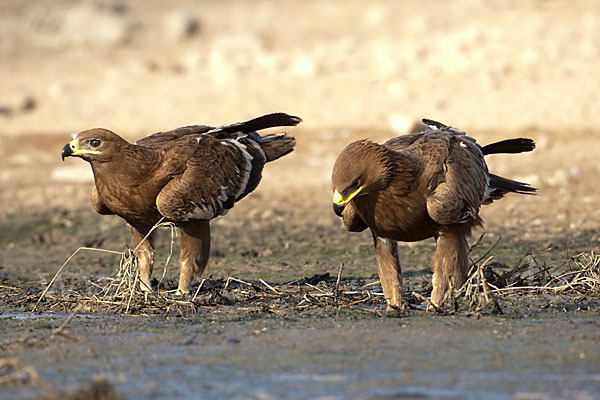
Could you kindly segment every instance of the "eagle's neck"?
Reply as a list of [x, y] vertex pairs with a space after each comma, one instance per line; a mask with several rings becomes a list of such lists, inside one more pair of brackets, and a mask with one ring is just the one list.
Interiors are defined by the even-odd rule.
[[103, 161], [90, 161], [92, 168], [96, 185], [105, 186], [113, 186], [113, 182], [119, 182], [119, 185], [125, 187], [136, 187], [142, 184], [147, 184], [148, 179], [153, 176], [156, 170], [159, 169], [162, 162], [160, 153], [153, 149], [148, 148], [127, 143], [111, 159]]
[[160, 215], [156, 209], [155, 199], [157, 194], [168, 180], [167, 172], [163, 173], [162, 155], [156, 150], [134, 145], [128, 144], [121, 148], [108, 160], [90, 162], [94, 175], [98, 204], [111, 213], [121, 216], [131, 224], [144, 224], [148, 222], [148, 216], [154, 216], [157, 221]]
[[363, 153], [362, 163], [367, 166], [364, 176], [366, 177], [365, 184], [364, 195], [357, 197], [357, 201], [363, 200], [374, 201], [379, 197], [382, 192], [388, 192], [394, 197], [401, 196], [405, 196], [417, 187], [417, 180], [422, 170], [422, 164], [419, 159], [409, 152], [393, 150], [384, 145], [376, 144], [368, 151]]
[[371, 160], [367, 162], [371, 171], [367, 171], [370, 177], [369, 179], [372, 185], [371, 189], [374, 191], [387, 189], [398, 181], [412, 181], [417, 172], [420, 168], [420, 163], [410, 153], [404, 152], [399, 152], [391, 149], [384, 145], [377, 144], [373, 152], [367, 153]]

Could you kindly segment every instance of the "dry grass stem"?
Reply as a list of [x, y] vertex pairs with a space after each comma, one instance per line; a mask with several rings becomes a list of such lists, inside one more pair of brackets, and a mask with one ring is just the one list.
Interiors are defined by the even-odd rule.
[[59, 269], [54, 276], [40, 296], [38, 300], [34, 306], [32, 311], [36, 311], [38, 305], [59, 275], [72, 258], [82, 250], [93, 251], [97, 251], [116, 254], [120, 254], [122, 253], [109, 250], [100, 249], [85, 247], [80, 247], [72, 253]]
[[192, 298], [192, 304], [195, 301], [198, 294], [206, 281], [206, 278], [203, 278]]
[[258, 280], [263, 284], [270, 290], [274, 292], [275, 294], [280, 295], [281, 293], [279, 291], [272, 287], [272, 286], [262, 279]]
[[341, 263], [338, 272], [336, 282], [334, 289], [334, 301], [337, 303], [338, 294], [341, 277], [344, 265], [344, 263]]
[[[166, 259], [157, 290], [142, 290], [135, 250], [127, 249], [122, 252], [100, 249], [81, 247], [68, 258], [36, 300], [33, 310], [39, 310], [42, 299], [46, 299], [44, 309], [50, 311], [72, 309], [76, 303], [75, 310], [98, 311], [132, 314], [194, 315], [203, 310], [213, 310], [225, 305], [237, 305], [232, 309], [240, 311], [279, 313], [286, 311], [304, 312], [310, 309], [335, 312], [340, 310], [357, 311], [372, 307], [380, 308], [385, 306], [379, 280], [369, 280], [354, 278], [342, 278], [344, 263], [340, 264], [335, 279], [327, 273], [276, 285], [261, 278], [257, 281], [245, 280], [230, 276], [225, 279], [214, 279], [210, 276], [203, 278], [195, 289], [193, 296], [174, 297], [173, 282], [165, 282], [166, 269], [172, 256], [171, 252]], [[539, 253], [526, 252], [511, 269], [494, 261], [494, 257], [489, 255], [501, 240], [497, 239], [473, 264], [467, 280], [459, 290], [450, 290], [443, 304], [453, 306], [450, 310], [434, 306], [429, 300], [427, 291], [408, 289], [408, 307], [415, 310], [427, 309], [440, 313], [465, 312], [469, 314], [479, 314], [489, 309], [493, 313], [504, 313], [499, 300], [508, 296], [547, 292], [554, 295], [600, 296], [600, 257], [593, 252], [579, 254], [557, 266], [548, 266], [538, 261]], [[117, 254], [121, 256], [116, 276], [89, 280], [84, 290], [67, 290], [48, 292], [51, 286], [70, 261], [82, 250]], [[175, 237], [174, 225], [160, 221], [152, 230], [165, 226], [171, 228], [171, 251]], [[28, 294], [14, 304], [27, 304], [37, 294]], [[479, 239], [471, 248], [480, 246], [484, 236]], [[19, 292], [20, 288], [8, 286], [8, 290]], [[62, 335], [61, 328], [52, 335]], [[75, 316], [73, 315], [65, 322], [65, 326]]]
[[63, 331], [68, 324], [72, 321], [79, 311], [81, 307], [81, 304], [78, 304], [75, 308], [63, 323], [57, 328], [49, 335], [48, 339], [53, 339], [56, 335], [63, 334]]

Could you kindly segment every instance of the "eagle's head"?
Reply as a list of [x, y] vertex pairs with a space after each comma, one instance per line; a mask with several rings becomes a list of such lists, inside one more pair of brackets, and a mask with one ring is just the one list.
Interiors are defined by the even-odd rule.
[[100, 128], [96, 128], [81, 132], [77, 134], [73, 135], [73, 140], [66, 144], [62, 150], [62, 158], [74, 156], [79, 157], [89, 162], [96, 161], [109, 161], [120, 153], [119, 149], [124, 145], [128, 144], [125, 140], [109, 130]]
[[336, 215], [341, 216], [344, 208], [351, 200], [383, 189], [388, 186], [393, 169], [393, 159], [388, 149], [383, 146], [367, 140], [360, 140], [350, 144], [341, 152], [336, 161], [332, 173], [333, 201], [333, 208]]

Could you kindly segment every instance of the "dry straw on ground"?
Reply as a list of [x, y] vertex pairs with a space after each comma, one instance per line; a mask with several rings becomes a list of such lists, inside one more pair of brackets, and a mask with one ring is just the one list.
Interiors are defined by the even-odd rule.
[[[232, 277], [225, 279], [214, 279], [210, 276], [203, 278], [190, 296], [175, 297], [175, 290], [166, 290], [164, 279], [171, 256], [175, 237], [175, 230], [172, 224], [159, 222], [152, 230], [168, 226], [171, 230], [171, 250], [165, 262], [162, 276], [158, 283], [158, 289], [151, 292], [141, 290], [135, 249], [122, 252], [80, 247], [67, 259], [41, 294], [33, 307], [34, 311], [39, 309], [43, 300], [43, 310], [72, 310], [74, 306], [81, 306], [82, 311], [94, 312], [98, 311], [131, 314], [193, 315], [204, 309], [208, 309], [279, 313], [286, 312], [301, 312], [307, 310], [368, 312], [380, 315], [385, 301], [378, 281], [373, 279], [343, 278], [343, 263], [339, 268], [337, 277], [331, 277], [328, 273], [281, 284], [269, 283], [262, 279], [250, 281]], [[502, 314], [503, 310], [499, 300], [524, 295], [547, 293], [554, 295], [600, 297], [600, 257], [593, 252], [579, 254], [566, 260], [563, 264], [552, 266], [540, 265], [537, 260], [538, 254], [526, 253], [513, 268], [509, 268], [494, 261], [491, 255], [499, 240], [477, 259], [473, 260], [469, 277], [463, 286], [449, 294], [444, 302], [447, 307], [440, 309], [429, 303], [427, 290], [410, 290], [402, 315], [409, 309], [456, 313], [479, 314], [483, 312]], [[121, 256], [118, 273], [113, 277], [105, 277], [92, 282], [81, 290], [65, 292], [49, 292], [50, 287], [67, 264], [82, 250], [115, 253]], [[472, 246], [471, 251], [481, 244], [483, 236]]]

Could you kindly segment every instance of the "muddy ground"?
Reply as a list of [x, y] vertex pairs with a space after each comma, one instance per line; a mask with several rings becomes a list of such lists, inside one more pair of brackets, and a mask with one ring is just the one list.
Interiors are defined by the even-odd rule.
[[[599, 124], [600, 112], [600, 10], [594, 1], [465, 1], [402, 3], [352, 1], [207, 1], [47, 2], [1, 1], [0, 7], [0, 398], [175, 398], [338, 399], [447, 398], [590, 399], [600, 397], [599, 295], [597, 254], [600, 246]], [[408, 310], [387, 315], [380, 291], [369, 233], [347, 234], [331, 211], [330, 174], [335, 157], [348, 142], [365, 137], [380, 141], [408, 131], [424, 116], [465, 129], [482, 144], [508, 137], [528, 136], [537, 141], [533, 154], [491, 156], [487, 161], [492, 172], [538, 186], [538, 196], [510, 196], [481, 210], [486, 234], [471, 255], [479, 266], [492, 255], [485, 272], [489, 282], [503, 289], [498, 276], [511, 272], [512, 286], [565, 286], [561, 289], [498, 290], [494, 295], [499, 306], [462, 297], [453, 308], [427, 312], [433, 240], [400, 245]], [[286, 111], [305, 119], [299, 127], [286, 130], [298, 139], [295, 152], [266, 167], [260, 187], [225, 216], [212, 222], [212, 251], [207, 273], [194, 284], [196, 298], [172, 299], [168, 293], [176, 283], [178, 250], [169, 228], [161, 228], [155, 273], [161, 292], [147, 297], [116, 290], [121, 254], [82, 249], [67, 264], [38, 305], [42, 292], [68, 257], [81, 246], [125, 253], [129, 238], [121, 220], [95, 214], [88, 199], [92, 183], [90, 167], [78, 158], [60, 162], [60, 150], [74, 132], [101, 125], [131, 139], [189, 124], [221, 124], [275, 111]], [[582, 271], [587, 272], [554, 279], [567, 271]]]

